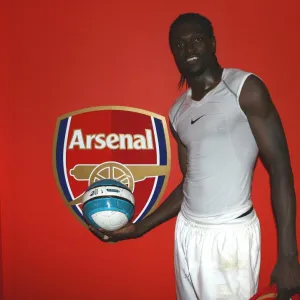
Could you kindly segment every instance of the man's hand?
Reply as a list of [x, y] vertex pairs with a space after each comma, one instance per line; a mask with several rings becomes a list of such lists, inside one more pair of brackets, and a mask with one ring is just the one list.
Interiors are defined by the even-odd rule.
[[83, 217], [91, 233], [103, 242], [117, 242], [123, 240], [134, 239], [140, 237], [144, 234], [145, 234], [147, 230], [146, 229], [141, 223], [134, 223], [130, 222], [120, 229], [115, 231], [109, 231], [102, 229], [103, 228], [98, 229], [91, 225], [90, 223], [84, 214], [83, 213]]
[[279, 258], [271, 276], [271, 283], [276, 285], [278, 291], [277, 300], [289, 300], [294, 295], [300, 293], [300, 267], [297, 255], [292, 257], [279, 257]]
[[141, 237], [144, 233], [143, 227], [138, 224], [130, 223], [129, 223], [120, 229], [115, 231], [108, 231], [101, 229], [97, 229], [89, 225], [89, 230], [99, 239], [103, 242], [116, 242], [124, 240], [133, 239], [135, 239]]

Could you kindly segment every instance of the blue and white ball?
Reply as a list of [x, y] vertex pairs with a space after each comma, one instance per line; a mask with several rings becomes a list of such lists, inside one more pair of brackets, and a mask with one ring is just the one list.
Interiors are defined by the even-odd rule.
[[90, 185], [84, 194], [82, 202], [83, 203], [82, 210], [85, 217], [92, 226], [110, 231], [118, 230], [126, 225], [133, 217], [135, 205], [135, 200], [131, 191], [127, 186], [116, 180], [110, 179], [104, 179], [96, 182]]

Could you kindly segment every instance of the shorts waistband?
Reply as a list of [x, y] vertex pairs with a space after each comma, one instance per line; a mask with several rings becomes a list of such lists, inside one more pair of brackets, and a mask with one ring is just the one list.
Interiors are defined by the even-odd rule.
[[235, 220], [230, 221], [222, 223], [214, 224], [208, 223], [210, 224], [197, 222], [196, 221], [188, 219], [183, 213], [182, 211], [179, 212], [178, 217], [178, 221], [184, 222], [187, 226], [198, 228], [221, 229], [220, 228], [224, 229], [225, 227], [232, 228], [244, 228], [250, 226], [254, 223], [258, 221], [258, 218], [255, 210], [253, 209], [247, 216], [235, 219]]

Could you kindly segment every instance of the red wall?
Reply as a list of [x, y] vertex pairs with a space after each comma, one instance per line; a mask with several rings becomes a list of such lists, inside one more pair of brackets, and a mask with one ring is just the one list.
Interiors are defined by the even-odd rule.
[[[213, 21], [217, 38], [218, 54], [223, 66], [240, 68], [254, 72], [265, 80], [282, 117], [289, 143], [297, 192], [300, 188], [299, 146], [298, 142], [299, 102], [298, 84], [299, 56], [300, 47], [297, 38], [299, 31], [297, 1], [286, 1], [256, 0], [245, 2], [237, 0], [217, 1], [173, 1], [168, 4], [163, 1], [153, 0], [149, 2], [139, 1], [48, 1], [28, 0], [7, 2], [9, 22], [10, 72], [10, 98], [3, 97], [1, 113], [2, 130], [1, 165], [3, 174], [1, 183], [1, 217], [4, 300], [103, 299], [175, 299], [173, 268], [173, 240], [174, 220], [161, 226], [141, 239], [112, 245], [99, 242], [77, 221], [64, 204], [55, 182], [52, 164], [52, 150], [56, 118], [62, 114], [87, 107], [105, 105], [123, 105], [145, 109], [166, 116], [172, 103], [179, 93], [176, 88], [179, 77], [168, 47], [168, 26], [178, 14], [189, 11], [197, 11], [206, 15]], [[253, 189], [253, 197], [256, 209], [261, 221], [263, 242], [262, 250], [261, 287], [265, 287], [276, 258], [276, 233], [270, 205], [267, 174], [259, 163], [255, 175]], [[172, 170], [165, 197], [176, 185], [180, 177], [175, 144], [172, 139]], [[298, 228], [300, 223], [298, 206]]]
[[3, 1], [0, 4], [0, 38], [1, 42], [0, 51], [0, 100], [1, 105], [0, 112], [0, 135], [1, 139], [0, 156], [0, 299], [3, 300], [3, 271], [2, 264], [3, 266], [2, 235], [3, 228], [2, 221], [3, 223], [2, 212], [2, 207], [4, 199], [7, 199], [7, 194], [9, 189], [7, 185], [8, 181], [11, 181], [10, 175], [11, 169], [10, 163], [8, 159], [8, 155], [12, 147], [10, 135], [12, 132], [11, 123], [11, 119], [9, 115], [11, 111], [10, 102], [8, 97], [9, 83], [9, 74], [8, 70], [9, 60], [9, 53], [8, 38], [9, 34], [8, 25], [8, 17], [7, 2]]

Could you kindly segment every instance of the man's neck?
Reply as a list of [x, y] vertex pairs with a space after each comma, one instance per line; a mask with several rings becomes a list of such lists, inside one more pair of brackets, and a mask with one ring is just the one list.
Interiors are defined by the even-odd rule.
[[205, 72], [198, 76], [192, 78], [188, 78], [188, 83], [192, 91], [192, 98], [195, 100], [201, 100], [201, 99], [207, 92], [215, 87], [220, 82], [222, 77], [223, 69], [219, 64], [216, 64], [216, 65], [206, 69]]

